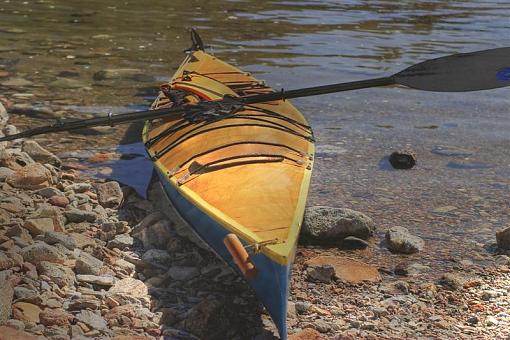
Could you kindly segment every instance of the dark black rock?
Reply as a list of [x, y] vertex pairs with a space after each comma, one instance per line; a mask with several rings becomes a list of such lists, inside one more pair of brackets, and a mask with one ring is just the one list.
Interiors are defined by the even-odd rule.
[[393, 152], [390, 156], [389, 159], [390, 164], [396, 169], [409, 169], [413, 168], [416, 164], [417, 163], [416, 154], [414, 151], [406, 149], [407, 150], [402, 150]]

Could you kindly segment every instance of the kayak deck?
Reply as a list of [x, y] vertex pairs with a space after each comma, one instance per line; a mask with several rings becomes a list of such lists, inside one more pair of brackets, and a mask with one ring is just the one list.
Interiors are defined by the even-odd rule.
[[[251, 105], [232, 115], [196, 124], [173, 118], [147, 127], [143, 142], [151, 142], [147, 152], [157, 160], [156, 164], [169, 174], [169, 180], [196, 203], [249, 243], [269, 243], [266, 250], [270, 257], [281, 264], [287, 264], [294, 250], [304, 209], [313, 159], [313, 138], [311, 130], [301, 113], [288, 102], [278, 101]], [[171, 81], [172, 88], [191, 92], [206, 100], [222, 99], [224, 95], [243, 96], [272, 92], [273, 91], [248, 74], [202, 51], [195, 51], [187, 57]], [[154, 103], [154, 109], [164, 107], [169, 101], [163, 94]]]

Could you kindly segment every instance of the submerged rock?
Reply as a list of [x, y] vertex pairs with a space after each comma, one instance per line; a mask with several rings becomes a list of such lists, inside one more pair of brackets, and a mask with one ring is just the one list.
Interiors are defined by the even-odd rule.
[[143, 70], [132, 68], [122, 68], [118, 69], [107, 69], [97, 72], [93, 75], [93, 79], [97, 81], [117, 79], [131, 79], [137, 76], [144, 75]]
[[389, 229], [386, 232], [385, 238], [387, 247], [390, 250], [394, 252], [409, 254], [415, 253], [422, 250], [424, 246], [424, 241], [420, 237], [410, 234], [407, 228], [401, 227], [396, 226]]
[[390, 164], [396, 169], [410, 169], [414, 167], [416, 165], [417, 161], [416, 157], [416, 153], [412, 150], [404, 149], [406, 150], [401, 150], [393, 152], [390, 156], [389, 159]]
[[352, 236], [363, 239], [366, 239], [372, 235], [375, 229], [372, 219], [361, 213], [350, 209], [342, 208], [337, 208], [320, 206], [307, 208], [305, 213], [302, 230], [305, 238], [309, 241], [320, 244], [338, 244], [347, 237]]

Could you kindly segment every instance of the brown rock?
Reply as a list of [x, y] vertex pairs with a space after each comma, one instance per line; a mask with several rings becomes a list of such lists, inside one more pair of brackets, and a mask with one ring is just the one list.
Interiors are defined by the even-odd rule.
[[24, 302], [17, 302], [13, 304], [13, 317], [18, 320], [29, 322], [37, 323], [41, 322], [39, 316], [41, 312], [41, 308], [36, 305], [30, 303]]
[[25, 221], [24, 228], [28, 230], [32, 236], [42, 235], [43, 234], [49, 231], [55, 231], [55, 226], [54, 222], [52, 218], [34, 218], [32, 219], [28, 219]]
[[6, 326], [0, 326], [0, 340], [38, 340], [41, 338], [40, 337], [29, 334], [29, 333]]
[[42, 165], [38, 163], [27, 164], [25, 167], [16, 170], [14, 174], [6, 179], [6, 182], [13, 187], [18, 188], [33, 190], [44, 188], [49, 186], [52, 182], [51, 172], [46, 168]]
[[16, 237], [17, 237], [23, 241], [28, 244], [32, 244], [33, 242], [32, 236], [29, 233], [26, 229], [18, 225], [16, 225], [12, 227], [6, 232], [6, 236], [11, 237], [9, 238]]
[[288, 338], [290, 340], [325, 340], [326, 338], [320, 333], [316, 330], [311, 328], [306, 328], [296, 333], [290, 334]]
[[48, 203], [49, 203], [54, 206], [65, 208], [70, 203], [68, 198], [64, 196], [53, 196], [48, 199]]
[[73, 316], [61, 309], [55, 309], [47, 308], [39, 314], [40, 322], [42, 324], [45, 326], [61, 326], [68, 325], [73, 318]]
[[112, 181], [97, 185], [97, 190], [99, 203], [104, 207], [115, 208], [119, 207], [123, 200], [123, 193], [118, 182]]
[[335, 256], [319, 256], [305, 262], [305, 265], [310, 266], [318, 266], [331, 265], [335, 270], [335, 276], [339, 279], [351, 283], [359, 283], [363, 281], [377, 282], [382, 280], [377, 268], [359, 261]]

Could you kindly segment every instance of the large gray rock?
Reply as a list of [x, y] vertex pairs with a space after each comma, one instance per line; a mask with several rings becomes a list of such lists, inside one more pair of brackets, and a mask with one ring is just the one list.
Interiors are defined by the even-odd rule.
[[1, 271], [0, 274], [0, 325], [5, 323], [6, 321], [10, 319], [11, 314], [12, 310], [12, 306], [13, 296], [14, 292], [10, 282], [9, 282], [8, 278], [10, 271]]
[[504, 229], [496, 232], [496, 237], [498, 248], [510, 250], [510, 227], [508, 227]]
[[418, 252], [422, 250], [424, 246], [424, 240], [417, 236], [410, 234], [407, 228], [397, 226], [391, 228], [386, 231], [385, 239], [387, 248], [391, 251], [401, 253], [409, 254]]
[[359, 212], [350, 209], [321, 206], [306, 208], [302, 229], [302, 234], [306, 241], [321, 244], [339, 244], [345, 238], [351, 236], [363, 239], [367, 239], [373, 234], [375, 227], [371, 218]]

